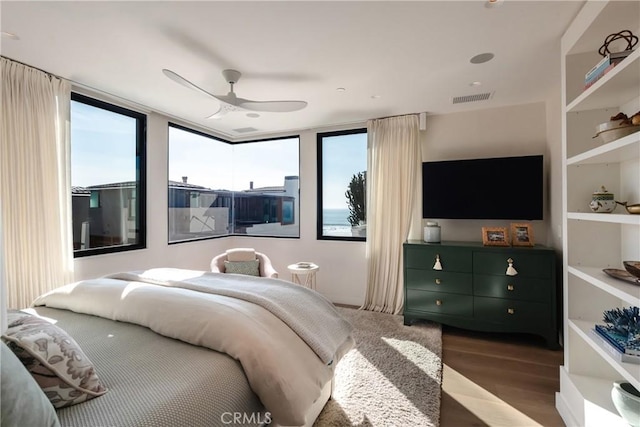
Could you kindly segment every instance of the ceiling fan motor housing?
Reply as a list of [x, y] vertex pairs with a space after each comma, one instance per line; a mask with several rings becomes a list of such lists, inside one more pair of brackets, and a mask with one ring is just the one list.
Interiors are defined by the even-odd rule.
[[231, 84], [235, 84], [240, 79], [241, 75], [239, 71], [231, 69], [226, 69], [222, 71], [222, 73], [227, 82]]

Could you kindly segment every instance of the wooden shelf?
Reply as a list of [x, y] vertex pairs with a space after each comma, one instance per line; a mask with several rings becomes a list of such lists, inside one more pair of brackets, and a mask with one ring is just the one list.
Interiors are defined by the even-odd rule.
[[573, 330], [599, 354], [603, 358], [627, 381], [637, 389], [640, 389], [640, 364], [621, 362], [610, 354], [616, 351], [601, 340], [594, 336], [592, 331], [595, 327], [595, 323], [589, 321], [574, 319], [568, 319], [568, 325]]
[[573, 212], [567, 212], [567, 219], [599, 222], [624, 224], [635, 225], [640, 225], [640, 215], [620, 214], [593, 213]]
[[628, 427], [627, 423], [623, 421], [616, 410], [611, 398], [612, 381], [594, 377], [570, 373], [565, 369], [561, 368], [560, 374], [561, 380], [561, 384], [566, 381], [571, 382], [571, 390], [570, 397], [573, 402], [577, 401], [581, 402], [580, 406], [584, 412], [585, 422], [585, 427], [597, 426], [618, 427]]
[[567, 159], [567, 166], [575, 165], [592, 164], [613, 163], [636, 160], [640, 160], [640, 131], [619, 139]]
[[597, 82], [581, 94], [566, 107], [566, 112], [573, 112], [605, 108], [618, 107], [637, 97], [640, 92], [640, 55], [640, 49], [637, 49], [617, 65]]
[[636, 306], [640, 306], [640, 285], [635, 285], [609, 276], [603, 272], [601, 268], [594, 267], [572, 266], [568, 266], [568, 272], [624, 301], [628, 304]]

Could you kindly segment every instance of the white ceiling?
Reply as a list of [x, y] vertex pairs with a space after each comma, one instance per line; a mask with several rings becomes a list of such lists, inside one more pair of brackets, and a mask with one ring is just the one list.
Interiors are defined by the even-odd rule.
[[[506, 0], [499, 7], [487, 8], [484, 1], [267, 2], [165, 2], [161, 1], [117, 2], [0, 1], [1, 30], [18, 35], [19, 41], [2, 36], [1, 55], [69, 79], [75, 83], [132, 101], [145, 107], [212, 130], [231, 139], [261, 136], [340, 124], [363, 122], [371, 118], [420, 112], [438, 114], [543, 101], [559, 86], [559, 39], [584, 2], [580, 1], [528, 1]], [[220, 71], [231, 67], [244, 73], [235, 88], [237, 96], [254, 100], [307, 100], [306, 109], [290, 113], [260, 113], [260, 118], [248, 118], [245, 112], [230, 113], [218, 121], [204, 119], [218, 110], [220, 102], [175, 83], [162, 74], [162, 68], [169, 68], [211, 93], [226, 94], [229, 88]], [[453, 105], [452, 98], [486, 92], [494, 93], [490, 100]], [[487, 52], [495, 53], [495, 59], [483, 64], [470, 64], [470, 57]], [[252, 126], [258, 131], [241, 134], [233, 130]], [[481, 86], [469, 85], [478, 80]]]

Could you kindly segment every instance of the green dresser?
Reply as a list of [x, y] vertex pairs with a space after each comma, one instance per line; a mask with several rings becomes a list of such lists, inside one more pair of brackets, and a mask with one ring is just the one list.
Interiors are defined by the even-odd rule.
[[[415, 319], [425, 319], [461, 328], [493, 332], [519, 332], [540, 335], [546, 340], [548, 346], [555, 349], [559, 347], [558, 307], [555, 253], [553, 249], [541, 246], [529, 247], [506, 247], [484, 246], [479, 242], [443, 242], [439, 244], [431, 244], [420, 241], [409, 241], [403, 245], [404, 255], [404, 288], [405, 293], [404, 324], [409, 326]], [[510, 258], [517, 273], [513, 277], [506, 274]], [[438, 260], [442, 270], [433, 269]]]

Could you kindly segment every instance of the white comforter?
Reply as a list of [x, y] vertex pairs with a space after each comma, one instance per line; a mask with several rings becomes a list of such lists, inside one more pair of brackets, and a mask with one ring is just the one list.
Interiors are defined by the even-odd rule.
[[328, 300], [313, 291], [277, 279], [249, 278], [244, 276], [175, 269], [156, 269], [143, 272], [120, 273], [109, 277], [87, 280], [61, 287], [38, 298], [33, 305], [43, 305], [143, 325], [163, 335], [228, 354], [240, 361], [251, 386], [273, 418], [283, 425], [301, 425], [305, 423], [305, 413], [320, 395], [322, 387], [332, 378], [334, 365], [354, 345], [350, 335], [351, 327], [337, 312]]

